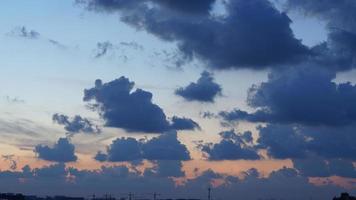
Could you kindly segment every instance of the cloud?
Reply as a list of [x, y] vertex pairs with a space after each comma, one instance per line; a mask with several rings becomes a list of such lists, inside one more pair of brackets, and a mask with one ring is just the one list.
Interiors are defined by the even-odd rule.
[[18, 97], [16, 97], [4, 96], [5, 101], [11, 104], [24, 104], [25, 102], [26, 101]]
[[315, 126], [323, 125], [324, 126], [340, 126], [354, 124], [356, 121], [356, 86], [348, 82], [338, 84], [333, 81], [335, 77], [335, 73], [317, 66], [306, 67], [300, 66], [295, 68], [291, 68], [281, 71], [275, 71], [270, 74], [267, 82], [264, 82], [259, 85], [255, 85], [249, 89], [247, 104], [258, 111], [250, 113], [237, 109], [231, 112], [223, 112], [219, 114], [227, 121], [244, 120], [254, 122], [283, 123], [284, 124], [296, 123], [304, 125]]
[[219, 116], [212, 112], [208, 111], [203, 111], [205, 112], [200, 112], [200, 116], [205, 119], [212, 119], [220, 117]]
[[28, 39], [39, 39], [40, 37], [40, 33], [36, 32], [38, 31], [33, 30], [29, 30], [24, 26], [20, 27], [17, 27], [12, 30], [9, 34], [11, 36], [20, 37]]
[[[227, 122], [241, 121], [258, 122], [263, 122], [267, 121], [267, 118], [266, 113], [264, 113], [260, 111], [254, 112], [256, 113], [251, 114], [247, 112], [236, 108], [237, 109], [235, 109], [231, 111], [223, 111], [219, 112], [219, 116], [224, 120]], [[214, 115], [207, 115], [207, 117], [214, 117]]]
[[90, 105], [93, 109], [98, 111], [100, 115], [105, 121], [105, 125], [109, 127], [121, 128], [127, 131], [132, 132], [161, 133], [172, 129], [179, 130], [192, 130], [199, 127], [199, 125], [191, 119], [185, 118], [173, 117], [173, 122], [169, 122], [162, 108], [152, 102], [152, 98], [153, 94], [147, 91], [140, 89], [133, 90], [135, 83], [130, 81], [127, 77], [121, 77], [120, 78], [104, 84], [101, 80], [95, 80], [95, 86], [92, 88], [84, 90], [84, 96], [83, 101], [91, 103]]
[[327, 41], [313, 47], [312, 50], [314, 56], [308, 60], [313, 63], [329, 68], [335, 71], [345, 71], [350, 69], [355, 68], [356, 64], [355, 59], [356, 59], [355, 55], [356, 51], [356, 32], [350, 32], [343, 29], [335, 28], [330, 28]]
[[182, 118], [174, 116], [171, 121], [172, 121], [171, 128], [175, 130], [193, 130], [197, 129], [199, 130], [201, 129], [198, 123], [192, 120], [193, 119], [186, 118]]
[[315, 157], [310, 157], [312, 158], [304, 159], [296, 159], [292, 160], [293, 162], [294, 167], [303, 175], [309, 177], [324, 177], [337, 176], [351, 178], [356, 178], [356, 170], [352, 162], [347, 160], [339, 159], [326, 160], [321, 158]]
[[286, 3], [288, 9], [300, 11], [308, 16], [316, 17], [326, 22], [328, 26], [329, 35], [327, 41], [313, 48], [313, 51], [316, 55], [315, 60], [323, 65], [333, 68], [336, 70], [348, 70], [355, 67], [356, 39], [356, 27], [354, 22], [356, 19], [355, 8], [356, 10], [356, 4], [353, 0], [333, 1], [318, 1], [296, 0], [288, 0]]
[[114, 140], [107, 149], [107, 154], [103, 154], [102, 152], [98, 152], [96, 156], [94, 157], [99, 161], [103, 161], [105, 160], [115, 162], [129, 161], [142, 159], [141, 144], [140, 142], [133, 138], [119, 138], [115, 140]]
[[41, 132], [43, 133], [45, 132], [52, 131], [52, 129], [50, 129], [44, 126], [39, 125], [37, 122], [23, 118], [19, 118], [13, 119], [9, 118], [11, 119], [0, 119], [0, 131], [3, 135], [7, 134], [10, 136], [23, 135], [33, 137], [39, 137]]
[[190, 101], [210, 102], [214, 102], [215, 98], [220, 95], [221, 95], [222, 89], [220, 85], [214, 82], [214, 78], [213, 78], [211, 73], [205, 71], [201, 73], [201, 76], [196, 83], [190, 83], [188, 86], [179, 88], [175, 91], [175, 94], [184, 98], [185, 100]]
[[287, 5], [289, 9], [298, 9], [306, 14], [319, 17], [324, 20], [328, 22], [330, 26], [341, 28], [346, 28], [352, 30], [356, 30], [356, 26], [353, 22], [356, 18], [355, 10], [356, 8], [356, 2], [351, 0], [333, 1], [320, 1], [294, 0], [288, 0]]
[[229, 130], [231, 131], [227, 131], [219, 133], [220, 137], [222, 138], [220, 142], [215, 144], [211, 143], [205, 144], [200, 144], [199, 147], [204, 153], [206, 153], [209, 159], [212, 160], [257, 160], [261, 158], [258, 154], [256, 148], [253, 144], [252, 137], [252, 133], [248, 131], [243, 133], [237, 133], [233, 130]]
[[95, 87], [84, 90], [84, 101], [89, 102], [94, 100], [93, 107], [100, 112], [101, 117], [105, 120], [106, 126], [120, 128], [122, 128], [128, 131], [149, 132], [161, 132], [166, 131], [169, 127], [169, 123], [166, 118], [166, 115], [160, 107], [152, 102], [152, 93], [139, 89], [132, 91], [135, 83], [124, 77], [120, 77], [120, 78], [104, 84], [101, 80], [95, 80]]
[[[60, 180], [65, 181], [68, 172], [64, 163], [59, 163], [48, 166], [46, 166], [42, 168], [37, 168], [32, 170], [27, 166], [24, 167], [23, 170], [24, 171], [28, 173], [33, 173], [33, 175], [36, 174], [36, 176], [40, 179], [49, 179]], [[29, 175], [31, 174], [26, 174]]]
[[144, 159], [151, 160], [190, 160], [190, 155], [185, 145], [180, 142], [177, 138], [177, 133], [173, 131], [168, 133], [163, 134], [150, 140], [137, 140], [133, 138], [119, 138], [113, 141], [112, 144], [107, 147], [107, 153], [98, 152], [94, 159], [102, 162], [104, 161], [117, 162], [128, 161], [132, 161]]
[[48, 39], [48, 42], [56, 47], [57, 47], [61, 49], [65, 49], [68, 47], [64, 45], [63, 44], [56, 40], [50, 39]]
[[181, 69], [181, 67], [188, 63], [186, 56], [185, 56], [177, 49], [175, 48], [171, 50], [165, 50], [154, 51], [151, 55], [151, 57], [155, 57], [156, 60], [161, 60], [162, 64], [166, 67], [170, 69], [173, 67], [176, 69]]
[[314, 156], [318, 156], [326, 160], [339, 159], [356, 160], [355, 152], [356, 148], [352, 141], [356, 140], [356, 136], [354, 133], [356, 126], [334, 127], [325, 127], [321, 126], [313, 127], [309, 127], [294, 125], [284, 125], [270, 124], [265, 127], [259, 127], [259, 139], [257, 140], [257, 144], [261, 149], [266, 149], [269, 156], [279, 159], [305, 159]]
[[307, 153], [307, 143], [306, 139], [300, 132], [295, 130], [294, 126], [268, 124], [266, 127], [259, 127], [259, 137], [257, 141], [261, 148], [266, 149], [269, 156], [279, 159], [298, 158], [302, 158], [306, 157]]
[[52, 147], [51, 147], [44, 145], [38, 145], [36, 146], [34, 151], [37, 155], [38, 158], [49, 161], [60, 162], [73, 162], [77, 160], [77, 156], [75, 154], [75, 146], [72, 144], [70, 142], [67, 138], [60, 138], [56, 144]]
[[185, 145], [180, 142], [177, 137], [177, 133], [173, 131], [172, 131], [152, 139], [148, 141], [142, 146], [143, 156], [145, 159], [152, 160], [188, 160], [190, 159], [190, 155]]
[[105, 42], [99, 42], [97, 43], [96, 52], [95, 58], [99, 58], [102, 57], [108, 53], [108, 52], [113, 50], [114, 46], [111, 42], [107, 41]]
[[39, 40], [44, 41], [58, 48], [62, 49], [66, 49], [67, 47], [59, 42], [53, 39], [47, 38], [41, 35], [38, 31], [29, 29], [25, 26], [19, 26], [21, 27], [16, 27], [14, 28], [8, 33], [5, 35], [12, 37], [22, 38], [32, 40]]
[[196, 0], [193, 2], [189, 2], [173, 0], [167, 0], [169, 1], [163, 0], [134, 0], [129, 2], [121, 1], [105, 1], [99, 0], [85, 1], [77, 0], [78, 3], [88, 3], [88, 7], [91, 9], [104, 9], [108, 11], [113, 11], [119, 9], [134, 9], [135, 6], [145, 4], [149, 2], [157, 4], [160, 6], [173, 10], [185, 13], [187, 13], [194, 14], [192, 13], [201, 14], [208, 14], [208, 13], [212, 7], [213, 3], [215, 3], [215, 0]]
[[129, 47], [135, 50], [138, 50], [143, 51], [144, 49], [144, 47], [140, 44], [134, 41], [130, 41], [132, 42], [120, 42], [120, 45], [123, 46]]
[[186, 172], [182, 171], [182, 162], [178, 160], [160, 160], [153, 163], [156, 165], [152, 168], [146, 169], [144, 173], [145, 176], [149, 176], [168, 177], [184, 177]]
[[16, 170], [17, 168], [17, 162], [14, 158], [15, 155], [2, 155], [3, 160], [9, 162], [10, 164], [9, 168], [12, 170]]
[[52, 120], [60, 125], [64, 125], [64, 129], [70, 133], [68, 134], [73, 134], [82, 132], [85, 133], [93, 134], [100, 133], [101, 131], [98, 127], [98, 126], [93, 125], [89, 120], [78, 115], [74, 116], [71, 120], [68, 116], [57, 113], [52, 116]]
[[[113, 12], [118, 11], [121, 15], [121, 20], [126, 23], [139, 29], [145, 30], [163, 40], [177, 43], [180, 50], [186, 60], [190, 60], [194, 58], [199, 58], [215, 69], [241, 68], [246, 67], [256, 69], [260, 69], [277, 64], [296, 62], [302, 57], [310, 54], [308, 48], [301, 44], [301, 42], [295, 38], [290, 27], [291, 19], [284, 13], [280, 13], [268, 0], [259, 0], [247, 1], [243, 0], [229, 1], [223, 5], [226, 7], [226, 15], [217, 17], [212, 15], [207, 12], [211, 7], [213, 1], [206, 1], [184, 2], [175, 0], [167, 1], [120, 1], [88, 0], [80, 2], [86, 2], [88, 9], [103, 12]], [[190, 14], [198, 11], [205, 11], [200, 13], [206, 14], [194, 15]], [[177, 10], [182, 12], [172, 12], [172, 10]], [[153, 3], [150, 7], [147, 2]]]
[[215, 2], [215, 0], [196, 0], [191, 2], [172, 0], [167, 0], [169, 1], [163, 0], [153, 0], [153, 2], [155, 2], [159, 3], [163, 6], [165, 6], [168, 8], [182, 12], [188, 13], [203, 14], [209, 14], [207, 13], [211, 10], [212, 6]]
[[95, 49], [93, 51], [93, 57], [96, 59], [105, 58], [103, 57], [109, 58], [111, 59], [116, 58], [120, 60], [125, 63], [131, 59], [131, 54], [137, 55], [137, 51], [141, 51], [142, 52], [144, 51], [144, 47], [140, 44], [134, 41], [123, 41], [116, 44], [109, 41], [104, 41], [100, 42], [97, 42]]
[[104, 162], [108, 160], [107, 154], [103, 153], [102, 151], [98, 151], [96, 155], [95, 154], [94, 159], [100, 162]]

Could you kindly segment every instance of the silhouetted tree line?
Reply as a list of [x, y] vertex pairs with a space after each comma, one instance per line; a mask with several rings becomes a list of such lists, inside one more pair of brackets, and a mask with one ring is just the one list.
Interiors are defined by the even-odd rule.
[[[30, 196], [26, 196], [22, 194], [18, 193], [19, 194], [9, 193], [0, 193], [0, 200], [85, 200], [85, 198], [83, 197], [74, 197], [60, 196], [48, 197], [42, 198], [44, 197]], [[356, 197], [352, 196], [351, 196], [347, 193], [341, 193], [340, 197], [334, 197], [333, 200], [356, 200]], [[162, 200], [200, 200], [198, 199], [159, 199]], [[95, 198], [95, 200], [104, 200], [107, 198]], [[115, 200], [115, 198], [111, 198], [111, 200]], [[123, 200], [126, 198], [122, 198], [119, 200]]]
[[356, 200], [356, 197], [351, 196], [347, 193], [341, 193], [340, 197], [334, 197], [333, 200]]

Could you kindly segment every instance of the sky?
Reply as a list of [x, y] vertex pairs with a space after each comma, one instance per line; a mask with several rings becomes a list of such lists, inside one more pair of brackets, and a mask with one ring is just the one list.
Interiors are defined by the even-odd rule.
[[0, 9], [0, 65], [2, 72], [0, 76], [0, 192], [19, 192], [27, 194], [85, 196], [111, 194], [119, 198], [133, 192], [136, 198], [151, 198], [154, 192], [160, 193], [162, 198], [207, 198], [207, 191], [211, 186], [213, 199], [329, 199], [343, 191], [355, 194], [356, 184], [356, 80], [355, 76], [356, 34], [356, 3], [351, 0], [340, 1], [276, 0], [196, 0], [192, 1], [172, 0], [39, 0], [33, 1], [3, 0]]

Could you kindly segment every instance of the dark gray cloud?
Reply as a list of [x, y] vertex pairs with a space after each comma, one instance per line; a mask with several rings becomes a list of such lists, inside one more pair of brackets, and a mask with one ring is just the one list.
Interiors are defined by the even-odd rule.
[[300, 11], [308, 16], [316, 17], [327, 22], [329, 34], [327, 41], [313, 48], [313, 51], [316, 56], [316, 61], [328, 67], [331, 67], [337, 70], [347, 70], [356, 66], [355, 58], [356, 48], [356, 26], [354, 22], [356, 19], [355, 9], [356, 11], [356, 3], [351, 0], [342, 0], [338, 1], [318, 0], [314, 1], [300, 0], [287, 0], [287, 8]]
[[356, 141], [356, 136], [354, 133], [356, 128], [355, 126], [335, 127], [324, 127], [326, 126], [308, 127], [295, 125], [282, 125], [270, 124], [265, 127], [259, 127], [260, 136], [257, 142], [260, 148], [266, 149], [269, 156], [279, 159], [305, 159], [312, 156], [318, 156], [326, 160], [339, 159], [356, 160], [355, 152], [356, 148], [352, 141]]
[[186, 118], [182, 118], [174, 116], [171, 120], [171, 128], [175, 130], [194, 130], [198, 129], [199, 130], [201, 129], [198, 123], [192, 120], [193, 119]]
[[36, 146], [34, 151], [37, 155], [38, 158], [49, 161], [60, 162], [73, 162], [77, 160], [77, 156], [75, 154], [75, 146], [72, 144], [70, 142], [67, 138], [60, 138], [56, 144], [55, 143], [53, 147], [51, 147], [44, 145], [38, 145]]
[[221, 140], [220, 142], [215, 144], [211, 143], [205, 144], [200, 144], [199, 147], [204, 153], [206, 153], [209, 159], [212, 160], [257, 160], [261, 158], [258, 154], [256, 148], [253, 143], [252, 133], [248, 131], [243, 133], [237, 133], [233, 130], [227, 131], [219, 133]]
[[126, 78], [122, 77], [116, 80], [103, 84], [101, 80], [95, 80], [95, 87], [84, 90], [84, 101], [88, 102], [93, 101], [95, 102], [91, 105], [100, 113], [101, 117], [105, 120], [106, 126], [113, 127], [122, 128], [129, 131], [148, 132], [162, 132], [169, 129], [169, 123], [166, 118], [166, 115], [160, 107], [152, 102], [152, 93], [139, 89], [132, 91], [135, 83]]
[[156, 2], [161, 4], [161, 5], [171, 9], [186, 13], [197, 14], [209, 14], [207, 13], [211, 10], [212, 6], [215, 2], [215, 0], [197, 0], [186, 2], [188, 1], [170, 0], [151, 0], [152, 2]]
[[275, 125], [271, 124], [265, 127], [259, 127], [259, 137], [257, 141], [260, 147], [267, 150], [268, 155], [274, 158], [280, 159], [297, 158], [305, 158], [307, 154], [307, 143], [306, 139], [303, 134], [298, 134], [299, 132], [295, 130], [293, 126], [281, 125]]
[[111, 145], [107, 147], [106, 153], [99, 152], [95, 157], [95, 159], [102, 162], [104, 161], [117, 162], [128, 161], [132, 161], [144, 159], [151, 160], [190, 160], [190, 155], [185, 145], [180, 142], [177, 138], [177, 134], [173, 131], [148, 140], [137, 140], [133, 138], [119, 138], [113, 141]]
[[88, 3], [89, 9], [103, 9], [109, 11], [113, 11], [123, 9], [127, 10], [136, 8], [135, 6], [149, 3], [153, 3], [160, 6], [184, 13], [197, 14], [208, 14], [215, 0], [195, 0], [191, 2], [172, 0], [133, 0], [129, 2], [118, 0], [111, 0], [107, 1], [99, 0], [92, 0], [88, 1], [84, 0], [78, 0], [75, 2], [82, 3]]
[[227, 121], [244, 120], [254, 122], [287, 123], [296, 123], [304, 125], [313, 125], [338, 126], [354, 124], [356, 121], [356, 86], [348, 82], [338, 84], [333, 81], [335, 77], [335, 73], [328, 70], [322, 69], [316, 66], [311, 67], [305, 67], [291, 68], [287, 70], [279, 71], [275, 71], [270, 74], [267, 82], [264, 82], [259, 85], [255, 85], [249, 89], [247, 104], [258, 111], [250, 113], [237, 109], [231, 112], [223, 112], [219, 114]]
[[312, 63], [315, 63], [324, 67], [329, 68], [335, 71], [342, 71], [349, 70], [355, 68], [356, 64], [355, 60], [356, 46], [356, 32], [351, 32], [336, 28], [332, 28], [329, 33], [327, 41], [315, 46], [311, 49], [314, 55], [308, 60]]
[[141, 142], [133, 138], [119, 138], [115, 140], [107, 147], [107, 151], [106, 154], [100, 152], [99, 151], [95, 157], [98, 161], [110, 161], [114, 162], [129, 161], [142, 159], [142, 157]]
[[330, 26], [339, 28], [343, 28], [351, 30], [356, 30], [356, 26], [353, 22], [356, 20], [356, 16], [355, 12], [356, 8], [356, 2], [352, 0], [342, 0], [338, 1], [318, 0], [314, 1], [302, 0], [288, 0], [287, 5], [289, 9], [296, 9], [308, 15], [316, 16], [328, 22]]
[[186, 172], [182, 171], [182, 162], [178, 160], [159, 160], [154, 163], [156, 165], [152, 168], [146, 169], [144, 173], [145, 176], [149, 176], [168, 177], [184, 177]]
[[191, 119], [185, 118], [173, 117], [173, 122], [169, 122], [162, 108], [152, 102], [152, 93], [139, 89], [133, 90], [135, 83], [124, 77], [120, 77], [120, 78], [104, 84], [101, 80], [95, 80], [95, 87], [85, 90], [83, 100], [90, 103], [90, 107], [98, 111], [100, 115], [105, 121], [106, 126], [111, 127], [122, 128], [130, 132], [161, 133], [172, 129], [179, 130], [193, 130], [199, 127], [199, 125]]
[[308, 150], [315, 153], [320, 156], [325, 158], [334, 159], [338, 159], [356, 160], [356, 157], [354, 153], [356, 151], [356, 147], [353, 143], [356, 139], [356, 134], [354, 134], [356, 129], [356, 125], [349, 125], [351, 126], [337, 127], [327, 127], [323, 126], [319, 127], [304, 127], [301, 133], [304, 134], [308, 142]]
[[96, 155], [95, 154], [94, 159], [100, 162], [104, 162], [108, 160], [107, 154], [103, 153], [102, 151], [98, 151]]
[[177, 137], [177, 133], [173, 131], [172, 131], [152, 139], [148, 141], [142, 146], [143, 156], [145, 159], [152, 160], [189, 160], [190, 158], [190, 154], [188, 150], [185, 145], [180, 142]]
[[[202, 151], [215, 160], [220, 158], [224, 159], [229, 158], [234, 160], [239, 159], [239, 154], [243, 154], [241, 148], [247, 145], [248, 151], [253, 159], [259, 159], [256, 152], [260, 149], [262, 150], [266, 150], [268, 157], [276, 159], [290, 159], [302, 162], [312, 156], [316, 156], [325, 161], [335, 161], [339, 159], [349, 162], [356, 160], [354, 153], [356, 149], [352, 141], [356, 141], [356, 136], [354, 133], [356, 129], [355, 124], [339, 126], [319, 125], [315, 126], [301, 125], [298, 122], [287, 124], [276, 122], [271, 122], [264, 126], [258, 126], [259, 136], [256, 144], [253, 144], [251, 134], [236, 134], [230, 131], [221, 133], [220, 134], [222, 138], [221, 143], [201, 145]], [[329, 170], [328, 174], [334, 173], [338, 175], [342, 174], [342, 172], [333, 172]], [[241, 116], [242, 115], [237, 112], [235, 114]]]
[[[199, 58], [210, 65], [210, 67], [217, 69], [239, 68], [244, 67], [259, 69], [277, 64], [294, 62], [309, 54], [309, 50], [300, 41], [295, 38], [290, 27], [291, 21], [287, 15], [278, 11], [268, 0], [257, 0], [247, 1], [243, 0], [229, 1], [225, 4], [226, 8], [226, 16], [222, 17], [215, 17], [209, 14], [191, 15], [191, 13], [198, 13], [197, 11], [205, 11], [200, 13], [206, 13], [210, 8], [213, 1], [204, 1], [184, 2], [175, 0], [167, 1], [117, 1], [95, 0], [80, 1], [85, 2], [89, 9], [104, 12], [120, 12], [122, 21], [139, 29], [145, 30], [163, 40], [168, 41], [176, 42], [185, 59]], [[185, 12], [172, 12], [172, 9], [182, 11], [183, 7]], [[147, 2], [153, 3], [153, 6], [148, 5]]]
[[78, 115], [74, 116], [71, 120], [68, 116], [56, 113], [52, 116], [52, 120], [56, 123], [61, 124], [59, 125], [64, 125], [64, 129], [70, 134], [80, 133], [80, 132], [92, 134], [100, 133], [101, 131], [98, 126], [94, 125], [91, 121]]
[[315, 157], [310, 157], [312, 158], [304, 159], [294, 159], [293, 162], [294, 167], [303, 175], [309, 177], [324, 177], [337, 176], [351, 178], [355, 178], [356, 176], [356, 170], [352, 162], [350, 161], [340, 159], [326, 160], [321, 158]]
[[201, 73], [201, 76], [196, 83], [191, 82], [188, 86], [179, 88], [175, 91], [175, 94], [182, 97], [186, 100], [189, 101], [210, 102], [214, 102], [215, 98], [220, 95], [221, 95], [222, 89], [220, 85], [214, 82], [214, 79], [211, 73], [205, 71]]
[[[255, 113], [251, 114], [247, 112], [236, 108], [237, 109], [235, 109], [231, 111], [223, 111], [219, 112], [218, 116], [219, 116], [224, 120], [227, 122], [234, 123], [232, 122], [239, 121], [260, 122], [265, 122], [269, 116], [265, 116], [268, 115], [262, 111], [256, 111]], [[211, 115], [211, 116], [216, 117], [213, 115]], [[210, 116], [210, 115], [208, 115], [209, 118]]]
[[208, 111], [203, 111], [205, 112], [200, 112], [200, 116], [205, 119], [210, 119], [216, 118], [220, 117], [216, 114], [212, 112]]

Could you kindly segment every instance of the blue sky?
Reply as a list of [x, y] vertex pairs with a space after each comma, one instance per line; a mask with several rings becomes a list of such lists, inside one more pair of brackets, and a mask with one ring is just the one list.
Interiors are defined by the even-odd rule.
[[[212, 0], [189, 2], [149, 0], [127, 2], [114, 0], [86, 0], [80, 3], [71, 0], [35, 1], [4, 0], [0, 9], [0, 64], [2, 72], [0, 76], [0, 152], [3, 156], [0, 165], [1, 187], [14, 192], [36, 193], [44, 184], [48, 184], [48, 191], [38, 191], [39, 195], [57, 194], [58, 188], [67, 195], [85, 195], [92, 192], [103, 194], [107, 192], [115, 193], [115, 187], [123, 187], [122, 192], [136, 191], [142, 193], [154, 190], [168, 193], [174, 197], [179, 197], [187, 191], [191, 191], [191, 197], [201, 197], [210, 183], [216, 191], [216, 198], [231, 199], [235, 196], [248, 199], [273, 198], [297, 199], [312, 196], [317, 199], [328, 198], [343, 190], [353, 191], [356, 185], [355, 148], [351, 145], [355, 139], [355, 85], [354, 54], [356, 42], [356, 28], [348, 23], [356, 17], [352, 12], [356, 6], [353, 2], [324, 4], [336, 17], [323, 10], [317, 2], [307, 3], [303, 0], [288, 0], [282, 1], [254, 0], [248, 3], [241, 0], [224, 2]], [[255, 194], [241, 194], [241, 190], [250, 191], [252, 187], [260, 190]], [[88, 184], [89, 180], [97, 180], [98, 185]], [[20, 183], [17, 189], [10, 188]], [[277, 190], [284, 185], [284, 191]]]

